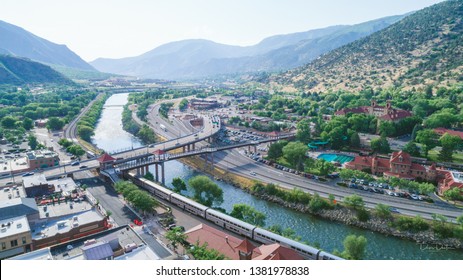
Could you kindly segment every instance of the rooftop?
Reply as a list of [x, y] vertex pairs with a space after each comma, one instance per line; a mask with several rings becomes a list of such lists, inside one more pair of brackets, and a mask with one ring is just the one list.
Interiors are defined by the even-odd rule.
[[[71, 201], [58, 203], [47, 205], [40, 206], [38, 207], [40, 214], [40, 218], [44, 219], [47, 218], [57, 217], [75, 214], [88, 210], [92, 209], [92, 205], [88, 202], [84, 200], [78, 200], [76, 201]], [[48, 217], [47, 214], [45, 214], [48, 213]]]
[[1, 226], [0, 235], [0, 239], [3, 238], [27, 232], [31, 231], [30, 230], [29, 224], [26, 216], [19, 216], [21, 217], [17, 217], [1, 220], [0, 222]]
[[62, 260], [79, 259], [84, 261], [85, 257], [83, 251], [85, 244], [108, 244], [112, 249], [116, 260], [133, 260], [137, 259], [144, 260], [155, 260], [160, 259], [146, 244], [142, 238], [129, 226], [122, 226], [117, 228], [111, 229], [98, 233], [74, 240], [51, 247], [50, 249], [53, 259]]
[[19, 173], [23, 170], [27, 170], [29, 167], [27, 160], [27, 157], [19, 157], [19, 158], [0, 160], [0, 164], [1, 170], [0, 174], [8, 174], [12, 171], [15, 173]]
[[48, 182], [50, 185], [54, 185], [55, 189], [55, 192], [63, 192], [64, 197], [65, 196], [70, 194], [73, 190], [77, 188], [77, 186], [73, 179], [70, 177], [63, 177], [65, 178], [61, 178], [53, 180], [48, 181]]
[[23, 177], [23, 186], [26, 188], [28, 188], [40, 185], [47, 185], [48, 183], [48, 182], [44, 174], [40, 173], [42, 174], [35, 174], [31, 176], [29, 176]]
[[59, 219], [54, 219], [46, 221], [42, 223], [37, 223], [33, 230], [33, 234], [32, 238], [35, 240], [38, 240], [52, 236], [54, 236], [59, 233], [63, 233], [68, 232], [73, 228], [77, 227], [94, 222], [102, 220], [103, 216], [99, 214], [96, 210], [89, 210], [87, 211], [66, 216]]
[[26, 153], [27, 156], [29, 160], [39, 159], [44, 158], [58, 157], [58, 155], [56, 152], [48, 150], [40, 150], [38, 151], [33, 151]]
[[0, 189], [0, 201], [7, 200], [15, 198], [27, 197], [26, 196], [23, 186], [15, 186], [13, 187], [4, 187]]
[[36, 213], [39, 211], [35, 201], [33, 198], [26, 198], [23, 197], [19, 198], [14, 198], [7, 200], [0, 200], [0, 219], [7, 219], [21, 216], [25, 216]]
[[41, 249], [38, 250], [23, 254], [10, 258], [10, 260], [52, 260], [52, 256], [49, 247]]

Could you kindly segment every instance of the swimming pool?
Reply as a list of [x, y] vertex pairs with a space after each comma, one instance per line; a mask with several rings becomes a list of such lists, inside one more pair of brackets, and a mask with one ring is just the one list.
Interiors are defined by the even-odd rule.
[[321, 159], [323, 159], [329, 162], [331, 162], [335, 161], [341, 163], [339, 164], [344, 164], [345, 162], [349, 162], [355, 159], [353, 158], [355, 157], [346, 155], [338, 154], [321, 154], [316, 158]]

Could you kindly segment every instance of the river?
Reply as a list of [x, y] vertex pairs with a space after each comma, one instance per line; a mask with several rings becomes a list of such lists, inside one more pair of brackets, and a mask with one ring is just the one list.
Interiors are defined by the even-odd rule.
[[[304, 214], [288, 209], [276, 204], [259, 199], [239, 189], [220, 181], [214, 181], [223, 189], [225, 201], [219, 206], [230, 212], [236, 203], [245, 203], [266, 214], [266, 226], [278, 224], [285, 228], [289, 227], [296, 231], [297, 235], [301, 236], [303, 240], [319, 245], [321, 249], [331, 252], [335, 249], [343, 250], [342, 243], [345, 237], [350, 234], [363, 235], [368, 239], [365, 259], [463, 259], [463, 250], [440, 250], [422, 246], [413, 242], [345, 225], [341, 223], [328, 221], [310, 215]], [[95, 130], [95, 135], [91, 141], [99, 147], [107, 151], [113, 151], [125, 149], [132, 147], [141, 147], [141, 143], [138, 139], [122, 129], [121, 115], [123, 110], [122, 106], [127, 103], [128, 94], [114, 94], [106, 101], [104, 110]], [[170, 161], [166, 163], [166, 185], [172, 187], [171, 182], [174, 177], [179, 177], [186, 181], [200, 173], [177, 161]], [[150, 167], [150, 171], [154, 174], [154, 168]]]

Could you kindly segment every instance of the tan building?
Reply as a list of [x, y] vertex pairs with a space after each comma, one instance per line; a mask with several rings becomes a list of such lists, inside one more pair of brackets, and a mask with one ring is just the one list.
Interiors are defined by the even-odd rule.
[[25, 253], [30, 252], [32, 248], [31, 244], [32, 240], [31, 232], [28, 221], [26, 216], [21, 216], [2, 220], [0, 221], [1, 225], [0, 236], [0, 259], [2, 259]]
[[345, 115], [349, 113], [358, 114], [365, 114], [377, 117], [380, 121], [387, 121], [398, 122], [403, 119], [412, 116], [411, 112], [406, 110], [398, 109], [393, 108], [389, 100], [387, 101], [386, 106], [379, 106], [375, 100], [372, 100], [370, 106], [364, 106], [353, 108], [345, 108], [335, 112], [335, 115], [340, 116]]

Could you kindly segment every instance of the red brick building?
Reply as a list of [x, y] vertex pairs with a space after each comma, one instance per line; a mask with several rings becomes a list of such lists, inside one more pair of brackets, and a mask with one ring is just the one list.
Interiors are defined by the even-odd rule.
[[438, 187], [439, 194], [441, 195], [446, 191], [450, 189], [457, 188], [459, 188], [461, 193], [463, 194], [463, 173], [461, 172], [455, 172], [447, 171], [445, 175], [444, 179], [439, 182]]
[[427, 167], [421, 164], [413, 163], [409, 154], [403, 151], [393, 152], [389, 159], [381, 158], [376, 156], [372, 157], [368, 156], [358, 156], [352, 161], [345, 164], [346, 168], [363, 171], [367, 170], [374, 175], [382, 175], [386, 178], [394, 177], [411, 180], [418, 178], [429, 181], [435, 181], [437, 178], [437, 171], [434, 165]]
[[358, 114], [365, 114], [377, 117], [379, 120], [386, 121], [398, 122], [403, 119], [412, 116], [411, 112], [405, 110], [392, 108], [391, 104], [389, 100], [387, 101], [386, 106], [379, 106], [375, 100], [372, 101], [370, 106], [364, 106], [353, 108], [345, 108], [335, 112], [334, 114], [337, 116], [341, 116], [345, 115], [349, 113]]
[[437, 128], [433, 130], [439, 135], [441, 136], [445, 134], [446, 133], [453, 136], [457, 136], [461, 138], [463, 141], [463, 133], [462, 131], [458, 131], [444, 128]]

